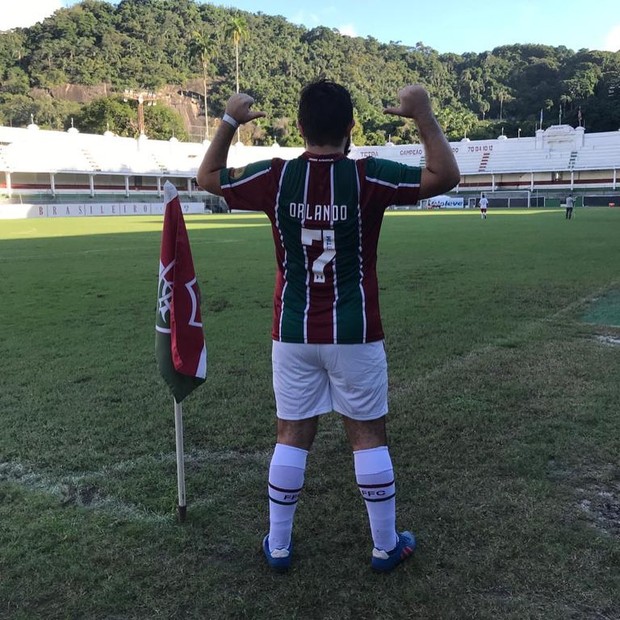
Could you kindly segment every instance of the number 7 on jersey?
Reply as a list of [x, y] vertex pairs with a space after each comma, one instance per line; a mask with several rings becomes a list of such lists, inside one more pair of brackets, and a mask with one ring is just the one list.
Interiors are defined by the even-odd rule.
[[335, 232], [332, 230], [313, 229], [301, 228], [302, 245], [307, 246], [311, 246], [315, 242], [322, 243], [323, 251], [321, 255], [313, 262], [312, 267], [313, 278], [315, 283], [325, 283], [325, 276], [324, 272], [325, 266], [335, 258], [336, 251], [335, 246]]

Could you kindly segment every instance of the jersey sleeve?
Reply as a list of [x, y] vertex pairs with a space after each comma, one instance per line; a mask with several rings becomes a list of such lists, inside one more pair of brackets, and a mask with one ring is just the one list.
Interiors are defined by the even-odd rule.
[[368, 158], [365, 162], [365, 191], [369, 202], [379, 202], [386, 207], [392, 205], [412, 205], [417, 203], [420, 189], [421, 167], [415, 167], [392, 161], [378, 158]]
[[224, 198], [230, 209], [254, 211], [274, 212], [276, 184], [274, 180], [274, 161], [266, 160], [252, 163], [240, 168], [225, 168], [220, 171], [220, 183]]

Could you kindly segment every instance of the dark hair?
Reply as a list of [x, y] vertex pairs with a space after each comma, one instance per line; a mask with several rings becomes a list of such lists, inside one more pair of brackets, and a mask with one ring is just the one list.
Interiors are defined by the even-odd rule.
[[301, 92], [298, 113], [298, 121], [302, 128], [306, 141], [310, 144], [318, 146], [338, 146], [347, 135], [349, 127], [353, 120], [353, 105], [349, 91], [341, 85], [323, 78], [306, 85]]

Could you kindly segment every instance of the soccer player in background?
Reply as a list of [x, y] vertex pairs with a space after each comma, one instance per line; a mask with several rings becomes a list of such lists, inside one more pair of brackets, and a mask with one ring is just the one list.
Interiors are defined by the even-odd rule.
[[572, 215], [574, 206], [575, 199], [573, 195], [574, 194], [569, 194], [566, 199], [566, 208], [565, 219], [572, 219]]
[[270, 568], [284, 571], [291, 564], [293, 518], [303, 486], [307, 456], [316, 435], [320, 415], [335, 411], [341, 415], [352, 451], [357, 484], [365, 502], [373, 543], [371, 567], [380, 571], [390, 571], [414, 552], [415, 538], [411, 532], [396, 530], [396, 487], [386, 433], [387, 395], [387, 365], [379, 306], [376, 266], [378, 240], [384, 212], [389, 205], [409, 205], [452, 189], [461, 179], [455, 157], [432, 111], [428, 93], [421, 85], [408, 85], [399, 92], [400, 105], [384, 109], [385, 113], [413, 119], [425, 148], [425, 168], [418, 168], [376, 158], [347, 159], [354, 119], [350, 94], [343, 86], [323, 78], [306, 86], [301, 92], [297, 123], [307, 149], [298, 159], [287, 161], [278, 158], [252, 163], [240, 169], [226, 168], [228, 151], [237, 126], [265, 115], [252, 109], [253, 99], [245, 93], [234, 94], [227, 103], [224, 116], [197, 173], [198, 184], [215, 195], [223, 195], [230, 208], [265, 212], [271, 221], [277, 265], [272, 332], [272, 368], [277, 420], [277, 439], [270, 465], [268, 482], [270, 529], [263, 541], [263, 551]]
[[486, 219], [487, 217], [488, 200], [485, 195], [486, 194], [482, 194], [480, 199], [479, 200], [479, 206], [481, 215], [481, 219]]

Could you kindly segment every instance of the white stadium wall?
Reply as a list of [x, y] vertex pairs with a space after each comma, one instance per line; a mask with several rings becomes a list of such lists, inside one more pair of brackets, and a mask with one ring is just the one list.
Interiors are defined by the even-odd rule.
[[[163, 215], [164, 207], [163, 201], [156, 203], [85, 203], [33, 204], [26, 203], [13, 205], [0, 206], [0, 219], [14, 219], [60, 217], [87, 217], [120, 216], [151, 215]], [[184, 214], [205, 214], [205, 206], [203, 202], [183, 202], [182, 207]]]
[[[144, 136], [136, 139], [107, 135], [82, 134], [72, 128], [68, 132], [44, 131], [32, 125], [28, 128], [0, 127], [0, 219], [29, 217], [153, 215], [163, 212], [163, 183], [169, 179], [177, 188], [187, 213], [203, 213], [217, 199], [196, 186], [194, 178], [208, 143], [183, 143], [173, 138], [168, 141], [150, 140]], [[529, 195], [564, 196], [569, 192], [612, 198], [619, 191], [618, 171], [620, 167], [620, 131], [588, 134], [583, 127], [557, 125], [536, 132], [535, 136], [474, 141], [465, 140], [450, 143], [461, 170], [461, 182], [444, 200], [421, 202], [420, 208], [459, 208], [471, 204], [474, 197], [485, 191], [491, 200], [491, 206], [500, 206], [500, 196], [520, 196]], [[377, 147], [352, 146], [350, 158], [376, 156], [416, 166], [425, 164], [424, 147], [419, 144], [399, 145], [389, 144]], [[239, 167], [254, 161], [276, 157], [291, 159], [302, 153], [303, 148], [267, 147], [251, 147], [238, 143], [231, 146], [228, 165]]]

